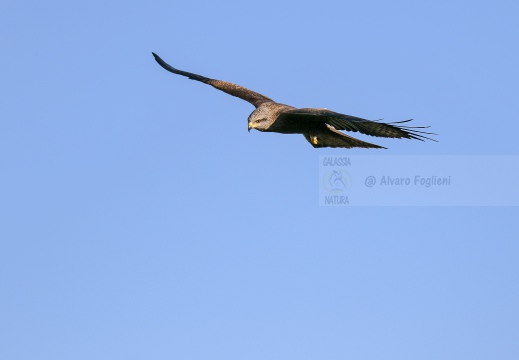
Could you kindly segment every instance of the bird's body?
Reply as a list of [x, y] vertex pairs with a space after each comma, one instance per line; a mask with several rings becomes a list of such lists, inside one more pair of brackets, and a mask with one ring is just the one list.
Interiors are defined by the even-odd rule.
[[373, 121], [334, 112], [327, 109], [313, 108], [304, 108], [298, 109], [294, 107], [276, 102], [269, 98], [239, 85], [219, 80], [212, 79], [199, 75], [175, 69], [163, 61], [160, 57], [153, 53], [156, 61], [165, 69], [173, 73], [185, 76], [191, 79], [208, 84], [220, 90], [249, 102], [257, 108], [248, 117], [248, 130], [254, 129], [264, 132], [274, 132], [286, 134], [301, 134], [315, 147], [336, 147], [351, 148], [355, 147], [368, 148], [383, 148], [383, 147], [353, 138], [341, 132], [340, 130], [352, 131], [374, 136], [394, 138], [403, 138], [423, 140], [430, 139], [422, 134], [433, 134], [416, 129], [427, 128], [425, 127], [412, 127], [397, 125], [411, 120], [407, 120], [393, 123], [385, 123], [377, 121]]

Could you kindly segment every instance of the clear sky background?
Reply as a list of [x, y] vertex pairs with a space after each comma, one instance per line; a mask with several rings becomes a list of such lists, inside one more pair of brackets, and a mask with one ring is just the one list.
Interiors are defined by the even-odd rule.
[[[0, 359], [519, 359], [519, 276], [518, 207], [318, 207], [318, 155], [362, 154], [461, 155], [518, 155], [519, 7], [516, 1], [289, 1], [234, 2], [228, 1], [1, 1], [0, 9]], [[362, 138], [386, 146], [388, 150], [313, 149], [301, 136], [247, 132], [247, 118], [253, 106], [207, 86], [163, 71], [152, 58], [152, 50], [178, 68], [241, 84], [284, 103], [299, 107], [324, 107], [360, 117], [393, 121], [414, 117], [416, 125], [431, 125], [440, 142]]]

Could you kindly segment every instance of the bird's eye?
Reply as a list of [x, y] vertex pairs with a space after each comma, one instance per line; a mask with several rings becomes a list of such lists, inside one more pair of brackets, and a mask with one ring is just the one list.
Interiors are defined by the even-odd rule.
[[256, 120], [255, 123], [259, 123], [263, 120]]

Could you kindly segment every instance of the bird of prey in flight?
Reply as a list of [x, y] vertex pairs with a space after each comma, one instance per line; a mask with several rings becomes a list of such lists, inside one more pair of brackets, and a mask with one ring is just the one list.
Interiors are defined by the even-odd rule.
[[341, 130], [356, 132], [372, 136], [391, 138], [404, 138], [422, 140], [427, 139], [436, 141], [424, 135], [436, 135], [436, 134], [417, 129], [427, 128], [428, 126], [417, 127], [401, 125], [413, 119], [389, 123], [369, 120], [339, 113], [323, 108], [297, 108], [276, 102], [265, 96], [241, 86], [228, 82], [209, 78], [173, 68], [157, 55], [152, 53], [159, 65], [170, 72], [187, 77], [190, 79], [202, 82], [233, 96], [240, 98], [254, 105], [256, 109], [248, 116], [248, 130], [254, 129], [264, 132], [274, 132], [286, 134], [302, 134], [314, 148], [329, 147], [352, 148], [385, 148], [378, 145], [359, 140], [342, 133]]

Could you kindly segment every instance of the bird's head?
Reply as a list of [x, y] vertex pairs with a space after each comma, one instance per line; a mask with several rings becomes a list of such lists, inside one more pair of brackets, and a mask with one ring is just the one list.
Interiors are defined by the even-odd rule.
[[269, 119], [269, 114], [267, 109], [260, 106], [256, 110], [252, 112], [248, 118], [248, 131], [250, 132], [251, 129], [255, 129], [261, 131], [266, 131], [270, 127], [271, 123]]

